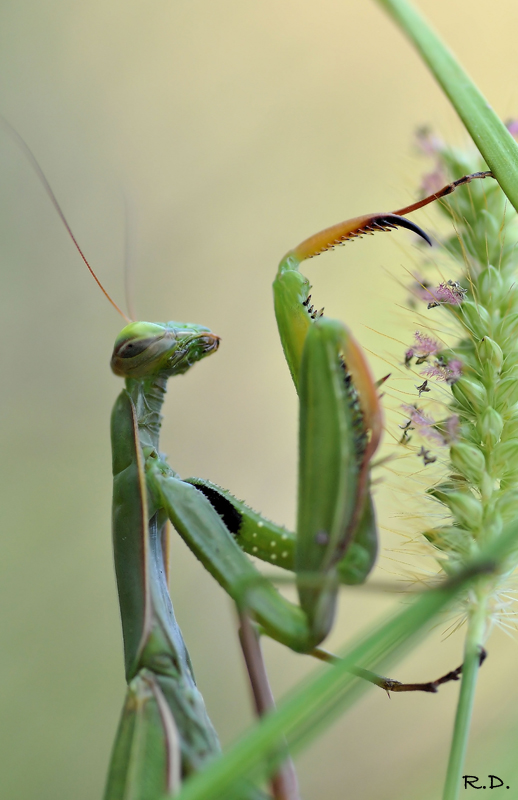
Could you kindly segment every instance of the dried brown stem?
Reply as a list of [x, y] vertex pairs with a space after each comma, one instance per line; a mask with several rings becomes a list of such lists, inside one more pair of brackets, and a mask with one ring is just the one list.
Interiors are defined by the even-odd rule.
[[[268, 712], [275, 709], [275, 701], [269, 683], [259, 639], [257, 632], [246, 612], [238, 610], [240, 625], [239, 636], [243, 654], [250, 682], [256, 714], [261, 717]], [[271, 789], [274, 800], [300, 800], [297, 779], [293, 763], [284, 746], [281, 754], [277, 751], [274, 755], [276, 761], [281, 762], [276, 772], [271, 779]]]

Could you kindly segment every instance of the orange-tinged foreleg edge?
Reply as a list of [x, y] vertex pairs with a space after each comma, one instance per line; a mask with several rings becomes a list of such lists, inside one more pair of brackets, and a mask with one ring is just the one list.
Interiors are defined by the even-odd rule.
[[363, 455], [359, 470], [355, 507], [348, 525], [348, 529], [340, 550], [336, 555], [337, 561], [341, 558], [354, 534], [363, 511], [369, 484], [369, 467], [371, 459], [378, 447], [381, 439], [383, 424], [383, 413], [378, 394], [377, 386], [361, 347], [347, 330], [342, 343], [342, 352], [344, 360], [358, 394], [358, 398], [363, 413], [365, 428], [371, 433]]
[[408, 229], [418, 235], [431, 245], [431, 241], [427, 234], [417, 225], [403, 216], [419, 209], [454, 192], [458, 187], [469, 183], [474, 180], [489, 177], [494, 177], [491, 171], [472, 173], [459, 179], [447, 185], [437, 192], [426, 197], [410, 205], [389, 213], [374, 213], [353, 218], [330, 227], [306, 239], [290, 253], [299, 262], [316, 256], [335, 247], [368, 234], [372, 235], [379, 231], [389, 231], [399, 227]]
[[354, 218], [332, 226], [306, 239], [291, 252], [298, 262], [317, 256], [326, 251], [368, 234], [372, 235], [378, 231], [389, 231], [401, 227], [409, 229], [420, 236], [431, 245], [431, 241], [428, 236], [419, 226], [403, 217], [392, 213], [376, 213]]
[[369, 461], [377, 449], [381, 440], [383, 421], [383, 416], [376, 383], [360, 345], [349, 332], [343, 346], [343, 354], [346, 366], [351, 375], [353, 383], [358, 393], [358, 397], [364, 417], [365, 427], [370, 430], [370, 438], [365, 451], [364, 460]]

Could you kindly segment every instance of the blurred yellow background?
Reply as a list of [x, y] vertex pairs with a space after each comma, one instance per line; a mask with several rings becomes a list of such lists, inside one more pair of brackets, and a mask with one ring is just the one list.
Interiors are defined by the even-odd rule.
[[[149, 3], [54, 0], [23, 3], [4, 0], [0, 8], [0, 110], [29, 143], [57, 194], [75, 234], [108, 290], [123, 304], [124, 196], [129, 197], [128, 234], [137, 315], [148, 320], [178, 319], [208, 325], [223, 338], [219, 353], [171, 385], [165, 412], [163, 447], [177, 471], [211, 478], [278, 521], [293, 527], [296, 486], [297, 403], [277, 337], [270, 288], [278, 259], [291, 246], [322, 227], [362, 212], [398, 208], [414, 198], [424, 164], [411, 149], [414, 128], [426, 122], [454, 142], [464, 140], [460, 124], [412, 49], [374, 3], [345, 0], [182, 1]], [[0, 131], [0, 199], [2, 412], [0, 606], [0, 792], [11, 800], [90, 800], [100, 797], [124, 693], [121, 635], [111, 556], [109, 414], [122, 383], [109, 372], [110, 347], [122, 323], [93, 283], [36, 178], [11, 140]], [[375, 690], [297, 760], [303, 797], [393, 800], [439, 795], [458, 688], [449, 684], [437, 695], [387, 697]], [[403, 310], [405, 270], [418, 262], [410, 236], [403, 232], [360, 242], [308, 265], [318, 307], [346, 321], [370, 353], [377, 377], [387, 373], [386, 354], [396, 363], [416, 326]], [[175, 536], [173, 549], [172, 597], [211, 716], [226, 745], [252, 720], [231, 604]], [[503, 119], [518, 113], [516, 43], [518, 5], [512, 0], [491, 4], [477, 0], [420, 0], [419, 4], [444, 35]], [[515, 749], [516, 641], [496, 632], [480, 680], [467, 773], [498, 774], [506, 748]], [[462, 660], [462, 634], [444, 640], [442, 622], [424, 643], [393, 672], [400, 680], [430, 680]], [[400, 601], [375, 591], [344, 591], [333, 648]], [[278, 698], [314, 665], [274, 644], [265, 646], [274, 688]], [[381, 505], [382, 552], [375, 580], [395, 579], [404, 558], [395, 552], [398, 504]], [[377, 497], [388, 497], [395, 487], [388, 471]]]

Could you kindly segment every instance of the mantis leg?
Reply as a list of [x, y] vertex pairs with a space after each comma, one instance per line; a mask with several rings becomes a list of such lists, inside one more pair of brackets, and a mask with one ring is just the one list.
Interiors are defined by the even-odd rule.
[[[294, 573], [294, 565], [296, 534], [275, 523], [249, 507], [245, 502], [238, 499], [227, 490], [205, 479], [193, 477], [184, 481], [196, 487], [210, 502], [241, 549], [250, 555]], [[357, 585], [365, 581], [375, 562], [378, 548], [378, 541], [374, 506], [370, 492], [368, 492], [363, 511], [353, 537], [344, 556], [337, 562], [337, 571], [340, 584]], [[314, 576], [304, 576], [308, 584], [319, 580]]]

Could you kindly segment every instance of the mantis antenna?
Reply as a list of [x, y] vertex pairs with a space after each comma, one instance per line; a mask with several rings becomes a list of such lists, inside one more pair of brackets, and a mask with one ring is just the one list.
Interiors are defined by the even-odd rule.
[[88, 270], [103, 293], [115, 310], [129, 323], [132, 321], [119, 307], [110, 296], [98, 278], [83, 252], [74, 235], [54, 193], [44, 173], [32, 151], [19, 133], [4, 117], [0, 115], [0, 122], [6, 131], [16, 143], [29, 162], [44, 188], [53, 205], [68, 233]]
[[134, 297], [134, 256], [135, 247], [136, 213], [135, 206], [127, 192], [123, 190], [124, 215], [125, 219], [124, 242], [124, 286], [126, 306], [130, 316], [134, 321], [138, 318], [135, 312]]

